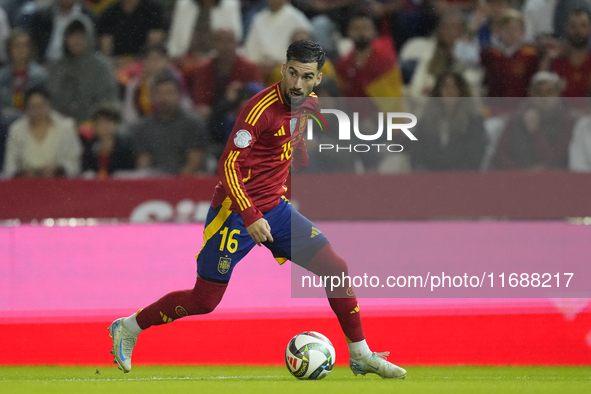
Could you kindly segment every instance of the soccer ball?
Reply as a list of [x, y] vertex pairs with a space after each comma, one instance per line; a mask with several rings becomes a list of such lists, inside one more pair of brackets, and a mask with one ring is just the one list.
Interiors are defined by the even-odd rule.
[[286, 365], [291, 374], [298, 379], [303, 380], [320, 380], [327, 376], [333, 368], [335, 361], [335, 350], [329, 339], [320, 333], [312, 331], [307, 331], [297, 335], [290, 340], [286, 349], [285, 356]]

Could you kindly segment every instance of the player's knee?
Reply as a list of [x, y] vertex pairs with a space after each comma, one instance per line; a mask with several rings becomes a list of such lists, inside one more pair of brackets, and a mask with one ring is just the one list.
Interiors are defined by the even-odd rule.
[[193, 290], [193, 293], [195, 297], [195, 308], [197, 309], [196, 314], [207, 314], [213, 312], [222, 299], [228, 284], [225, 284], [208, 281], [199, 277]]
[[345, 260], [336, 253], [330, 244], [328, 244], [320, 250], [314, 257], [309, 264], [308, 269], [317, 275], [322, 276], [339, 276], [348, 275], [348, 266]]

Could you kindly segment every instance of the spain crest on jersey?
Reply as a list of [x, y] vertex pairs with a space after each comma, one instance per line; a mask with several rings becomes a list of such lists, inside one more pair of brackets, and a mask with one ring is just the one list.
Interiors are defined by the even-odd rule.
[[300, 121], [299, 130], [302, 134], [303, 133], [307, 125], [307, 118], [308, 120], [307, 114], [302, 114], [300, 117]]
[[231, 266], [231, 258], [220, 257], [220, 259], [218, 265], [218, 271], [222, 274], [226, 274], [229, 270]]

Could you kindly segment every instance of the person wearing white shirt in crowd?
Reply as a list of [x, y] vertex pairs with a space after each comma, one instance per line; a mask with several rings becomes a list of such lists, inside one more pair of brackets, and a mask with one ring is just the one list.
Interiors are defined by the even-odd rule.
[[26, 115], [11, 125], [8, 136], [5, 153], [4, 172], [7, 177], [40, 177], [73, 176], [80, 174], [82, 146], [76, 130], [74, 120], [63, 116], [51, 109], [49, 92], [43, 87], [33, 87], [26, 92], [25, 97]]
[[185, 55], [192, 49], [198, 52], [207, 52], [210, 48], [206, 45], [211, 37], [211, 32], [219, 30], [229, 30], [233, 31], [237, 41], [241, 42], [243, 34], [240, 0], [177, 0], [174, 8], [167, 46], [170, 57], [181, 57]]
[[250, 60], [260, 66], [265, 80], [276, 65], [282, 63], [285, 57], [285, 48], [289, 46], [292, 34], [298, 30], [304, 30], [312, 32], [312, 25], [308, 19], [304, 14], [289, 3], [289, 0], [268, 0], [268, 7], [256, 14], [254, 18], [244, 45], [244, 53]]
[[569, 150], [569, 170], [576, 171], [591, 172], [591, 115], [587, 115], [579, 120], [575, 125], [573, 132], [573, 136], [570, 143]]

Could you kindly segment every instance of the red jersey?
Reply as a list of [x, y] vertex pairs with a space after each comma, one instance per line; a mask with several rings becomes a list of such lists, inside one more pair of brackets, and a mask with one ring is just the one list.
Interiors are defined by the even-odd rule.
[[385, 37], [381, 37], [372, 41], [372, 51], [370, 57], [363, 66], [357, 66], [354, 61], [355, 49], [345, 56], [339, 59], [336, 65], [336, 70], [344, 97], [368, 97], [366, 89], [369, 85], [394, 67], [398, 67], [397, 60], [397, 56], [391, 40]]
[[237, 212], [242, 216], [246, 227], [263, 217], [263, 213], [273, 209], [287, 190], [286, 184], [293, 153], [294, 167], [298, 169], [306, 168], [309, 161], [303, 136], [307, 123], [306, 108], [317, 109], [318, 103], [313, 92], [310, 96], [314, 99], [309, 99], [292, 114], [292, 108], [285, 102], [279, 82], [262, 91], [249, 100], [241, 109], [218, 166], [218, 174], [221, 180], [215, 189], [212, 204], [216, 209], [228, 196], [232, 202], [230, 210]]
[[552, 63], [551, 70], [559, 75], [562, 79], [566, 81], [566, 87], [562, 94], [563, 97], [587, 97], [591, 89], [591, 55], [589, 55], [581, 65], [577, 67], [573, 66], [567, 56], [562, 56], [558, 58]]
[[244, 83], [253, 82], [262, 82], [257, 66], [241, 56], [236, 56], [232, 70], [225, 80], [224, 85], [220, 91], [218, 84], [215, 70], [219, 61], [218, 59], [214, 58], [197, 67], [190, 77], [191, 79], [193, 88], [192, 97], [195, 104], [200, 104], [213, 105], [217, 95], [224, 95], [227, 86], [236, 81]]
[[491, 46], [484, 49], [481, 53], [481, 62], [485, 70], [485, 83], [488, 88], [488, 97], [527, 97], [529, 83], [532, 76], [537, 72], [540, 60], [539, 55], [535, 48], [527, 46], [522, 47], [510, 56], [506, 56], [502, 51], [497, 48]]

